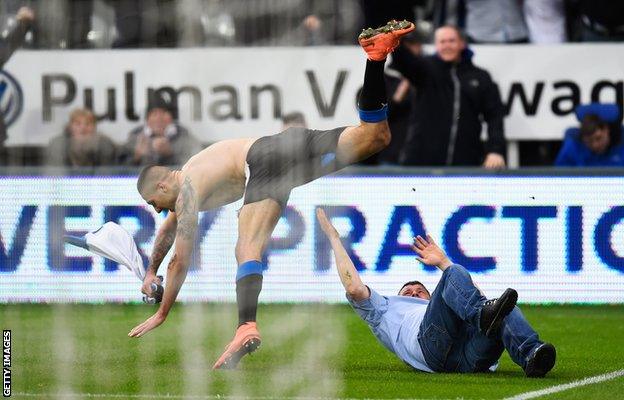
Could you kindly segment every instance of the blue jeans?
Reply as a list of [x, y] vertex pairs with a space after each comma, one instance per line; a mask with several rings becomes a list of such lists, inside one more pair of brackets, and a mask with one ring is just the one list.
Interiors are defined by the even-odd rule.
[[505, 348], [515, 363], [524, 368], [526, 364], [526, 358], [535, 347], [542, 343], [539, 339], [538, 334], [533, 330], [517, 307], [505, 318], [497, 335], [490, 338], [481, 333], [479, 327], [480, 311], [486, 299], [475, 286], [467, 270], [459, 265], [452, 265], [446, 269], [432, 295], [421, 325], [418, 338], [425, 359], [430, 368], [437, 372], [482, 372], [487, 370], [498, 361]]

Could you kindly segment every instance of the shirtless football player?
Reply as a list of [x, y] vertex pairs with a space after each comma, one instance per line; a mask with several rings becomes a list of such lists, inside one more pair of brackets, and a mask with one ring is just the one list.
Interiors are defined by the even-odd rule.
[[198, 213], [225, 205], [244, 197], [244, 203], [238, 215], [238, 239], [235, 251], [238, 267], [236, 278], [236, 287], [239, 321], [235, 336], [213, 368], [234, 368], [243, 356], [253, 351], [260, 345], [261, 339], [256, 323], [258, 297], [262, 286], [263, 254], [293, 188], [334, 172], [346, 166], [367, 158], [385, 148], [390, 142], [391, 136], [386, 119], [387, 105], [384, 75], [384, 66], [387, 55], [398, 45], [400, 37], [413, 30], [415, 25], [406, 21], [391, 21], [383, 27], [363, 31], [358, 40], [368, 56], [362, 90], [358, 104], [360, 122], [358, 126], [342, 127], [325, 131], [291, 128], [277, 134], [263, 137], [226, 140], [215, 143], [195, 155], [178, 171], [160, 166], [150, 166], [141, 171], [136, 187], [144, 200], [158, 212], [166, 209], [170, 211], [158, 232], [142, 289], [145, 294], [152, 295], [152, 283], [160, 283], [157, 273], [160, 264], [175, 241], [175, 253], [168, 266], [166, 287], [158, 311], [144, 322], [132, 329], [128, 336], [140, 337], [164, 322], [186, 277], [198, 223]]

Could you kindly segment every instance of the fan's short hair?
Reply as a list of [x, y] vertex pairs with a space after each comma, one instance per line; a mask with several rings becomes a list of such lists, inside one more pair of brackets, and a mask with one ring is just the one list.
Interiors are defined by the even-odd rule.
[[455, 25], [450, 24], [446, 24], [436, 28], [436, 31], [442, 28], [449, 28], [454, 30], [462, 41], [467, 43], [468, 42], [468, 38], [466, 34], [462, 29]]
[[137, 182], [137, 190], [141, 193], [145, 193], [153, 189], [154, 183], [161, 179], [166, 175], [169, 170], [167, 167], [156, 165], [150, 165], [143, 168], [140, 173]]
[[412, 281], [407, 282], [399, 289], [398, 294], [399, 294], [403, 288], [409, 285], [413, 285], [417, 284], [422, 286], [428, 291], [425, 286], [425, 285], [420, 282], [421, 281], [414, 280]]

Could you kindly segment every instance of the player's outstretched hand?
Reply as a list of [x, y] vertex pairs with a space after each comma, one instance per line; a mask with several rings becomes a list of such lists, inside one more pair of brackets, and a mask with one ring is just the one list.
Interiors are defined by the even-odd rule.
[[130, 337], [140, 337], [146, 334], [146, 333], [162, 324], [166, 318], [161, 314], [158, 311], [144, 322], [138, 325], [129, 332], [128, 335]]
[[427, 240], [420, 236], [414, 237], [414, 241], [411, 247], [418, 255], [416, 258], [422, 263], [428, 265], [433, 265], [443, 270], [453, 263], [448, 258], [445, 252], [438, 246], [430, 235], [427, 235]]
[[317, 218], [323, 231], [330, 239], [340, 237], [336, 229], [331, 223], [327, 217], [326, 214], [322, 208], [318, 207], [316, 211]]

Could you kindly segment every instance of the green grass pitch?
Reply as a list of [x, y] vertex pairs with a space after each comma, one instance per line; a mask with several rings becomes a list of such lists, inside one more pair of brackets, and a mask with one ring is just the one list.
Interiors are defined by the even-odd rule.
[[[0, 305], [0, 329], [12, 329], [12, 380], [13, 398], [81, 398], [116, 399], [131, 398], [138, 399], [183, 398], [194, 399], [226, 397], [271, 399], [284, 398], [340, 398], [499, 399], [617, 370], [624, 369], [624, 306], [520, 306], [528, 319], [544, 339], [556, 344], [559, 362], [545, 379], [527, 379], [505, 352], [496, 374], [430, 374], [415, 372], [378, 344], [363, 321], [346, 305], [261, 305], [258, 318], [264, 342], [257, 352], [243, 360], [237, 371], [212, 371], [211, 366], [233, 334], [236, 312], [235, 306], [230, 304], [177, 304], [164, 325], [140, 339], [127, 338], [128, 331], [151, 314], [155, 308], [144, 305]], [[545, 396], [544, 399], [624, 399], [624, 376], [616, 379]]]

